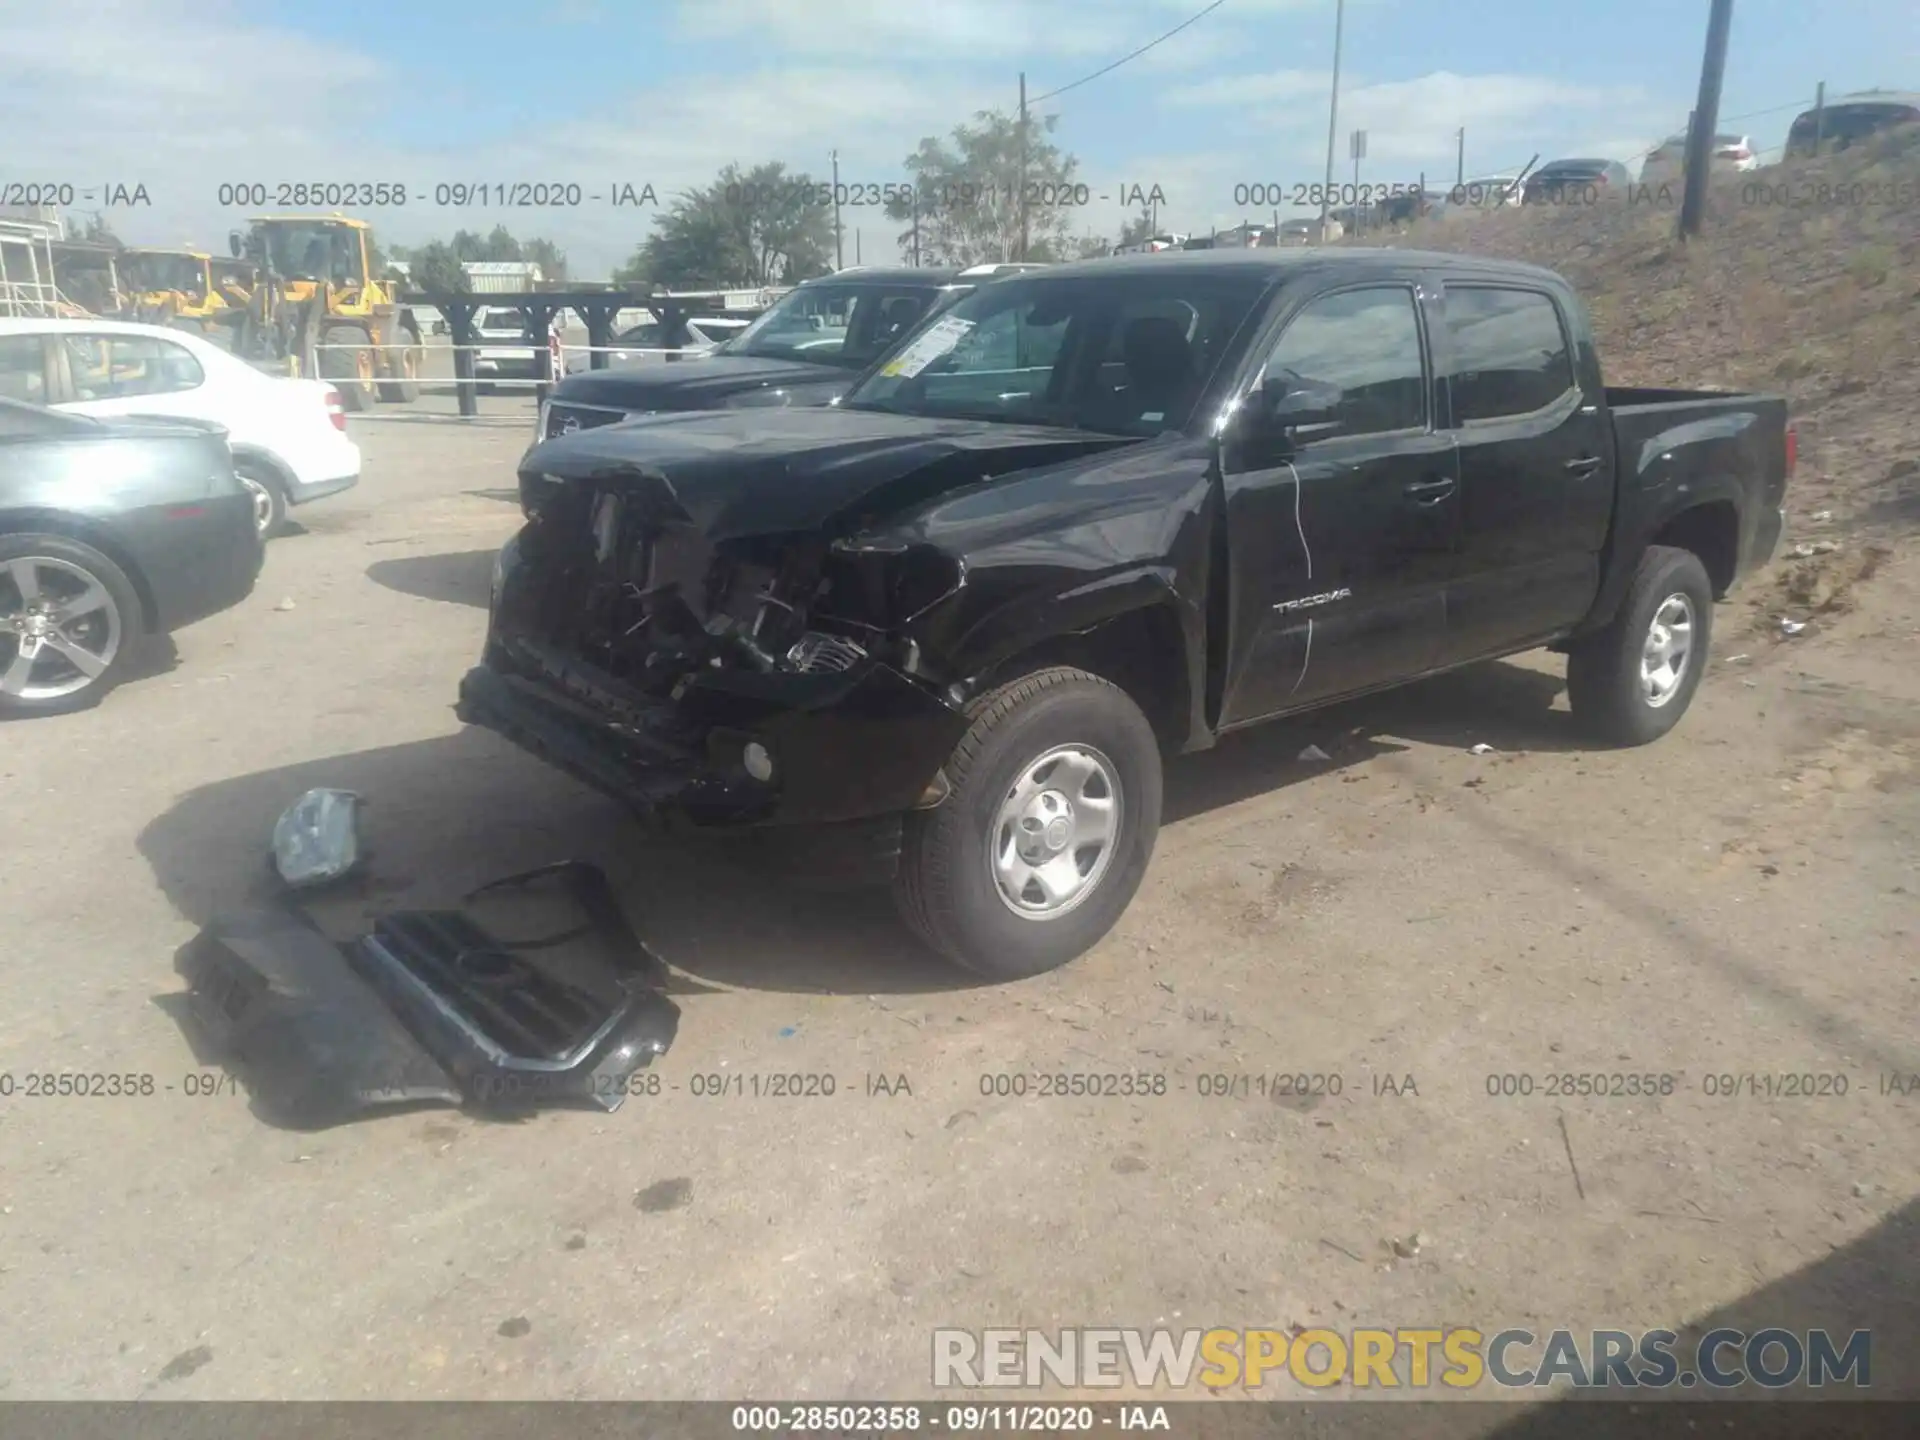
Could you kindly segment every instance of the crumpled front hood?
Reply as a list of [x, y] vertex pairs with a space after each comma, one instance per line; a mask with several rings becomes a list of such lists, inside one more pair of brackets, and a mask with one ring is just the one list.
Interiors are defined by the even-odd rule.
[[662, 523], [692, 524], [713, 541], [814, 530], [856, 514], [866, 500], [881, 509], [957, 489], [995, 475], [1028, 470], [1131, 444], [1137, 439], [1062, 429], [964, 420], [943, 420], [834, 408], [728, 411], [650, 417], [546, 441], [528, 451], [521, 464], [522, 493], [535, 494], [549, 482], [583, 483], [624, 493]]
[[657, 356], [636, 364], [569, 376], [553, 389], [552, 398], [558, 404], [575, 403], [640, 411], [689, 411], [717, 408], [730, 396], [759, 389], [826, 388], [820, 403], [851, 383], [858, 372], [833, 366], [759, 357], [716, 354], [671, 361]]

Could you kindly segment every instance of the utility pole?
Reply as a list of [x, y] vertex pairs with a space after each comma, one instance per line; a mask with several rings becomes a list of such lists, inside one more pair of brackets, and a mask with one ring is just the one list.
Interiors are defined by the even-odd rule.
[[1456, 170], [1456, 188], [1462, 187], [1464, 183], [1464, 140], [1465, 130], [1463, 125], [1457, 129], [1456, 136], [1457, 147]]
[[1712, 0], [1698, 96], [1687, 141], [1683, 196], [1677, 234], [1682, 241], [1698, 233], [1708, 184], [1732, 15], [1732, 0]]
[[1325, 244], [1333, 176], [1337, 126], [1339, 78], [1344, 12], [1344, 0], [1337, 0], [1326, 163], [1320, 219], [1320, 240]]
[[1814, 124], [1813, 153], [1817, 158], [1821, 149], [1823, 137], [1825, 83], [1822, 81], [1817, 84], [1814, 106]]
[[1025, 75], [1022, 71], [1019, 76], [1018, 145], [1019, 152], [1018, 197], [1019, 234], [1017, 260], [1023, 262], [1027, 259], [1028, 243], [1028, 214], [1026, 197], [1029, 154], [1027, 93]]
[[910, 198], [912, 227], [912, 263], [915, 269], [920, 267], [920, 240], [917, 183]]
[[836, 270], [844, 268], [842, 229], [840, 207], [837, 153], [837, 148], [830, 152], [832, 176], [833, 219], [835, 236]]

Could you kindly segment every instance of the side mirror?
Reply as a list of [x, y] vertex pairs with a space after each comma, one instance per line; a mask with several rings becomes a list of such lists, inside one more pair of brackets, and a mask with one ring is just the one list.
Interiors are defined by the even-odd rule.
[[243, 239], [238, 229], [229, 232], [229, 245], [231, 257], [237, 259], [243, 255]]
[[1295, 444], [1330, 435], [1341, 428], [1339, 410], [1344, 396], [1340, 387], [1317, 381], [1269, 377], [1250, 397], [1253, 427], [1259, 435]]

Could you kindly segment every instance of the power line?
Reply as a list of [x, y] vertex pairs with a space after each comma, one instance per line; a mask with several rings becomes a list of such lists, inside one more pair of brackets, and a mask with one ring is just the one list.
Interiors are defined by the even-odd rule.
[[1029, 105], [1052, 98], [1107, 74], [1158, 46], [1222, 6], [1227, 0], [1214, 0], [1211, 4], [1155, 39], [1104, 67], [1067, 85], [1028, 100]]

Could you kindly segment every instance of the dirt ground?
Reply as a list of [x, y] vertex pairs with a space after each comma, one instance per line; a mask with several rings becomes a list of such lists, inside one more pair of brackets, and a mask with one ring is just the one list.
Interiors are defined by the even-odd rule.
[[[1920, 1098], [1882, 1093], [1884, 1075], [1920, 1072], [1920, 666], [1920, 562], [1896, 552], [1797, 637], [1776, 638], [1777, 574], [1719, 612], [1712, 672], [1684, 726], [1650, 749], [1597, 753], [1573, 736], [1553, 656], [1490, 666], [1246, 736], [1171, 765], [1167, 822], [1143, 892], [1110, 939], [1060, 974], [983, 989], [915, 949], [882, 896], [821, 896], [641, 835], [616, 807], [451, 715], [456, 682], [480, 648], [491, 554], [516, 524], [511, 471], [532, 429], [529, 401], [496, 399], [469, 425], [420, 409], [353, 421], [367, 464], [360, 488], [297, 513], [250, 602], [178, 636], [178, 665], [131, 684], [93, 713], [1, 729], [0, 1071], [152, 1073], [153, 1097], [0, 1101], [0, 1285], [9, 1301], [0, 1390], [7, 1398], [821, 1398], [926, 1396], [935, 1325], [1350, 1325], [1875, 1327], [1875, 1390], [1913, 1387]], [[427, 1110], [304, 1135], [269, 1127], [237, 1096], [188, 1097], [173, 954], [214, 912], [266, 893], [265, 838], [283, 805], [320, 783], [366, 795], [377, 905], [443, 898], [494, 874], [572, 855], [607, 865], [642, 930], [674, 967], [683, 1019], [658, 1098], [509, 1125]], [[983, 1076], [1054, 1071], [1163, 1073], [1163, 1097], [1055, 1100], [983, 1096]], [[1493, 1098], [1488, 1076], [1668, 1071], [1676, 1091], [1664, 1099]], [[1706, 1075], [1846, 1074], [1845, 1098], [1710, 1097]], [[694, 1075], [832, 1074], [833, 1098], [696, 1097]], [[1338, 1075], [1337, 1097], [1205, 1096], [1201, 1076]], [[1788, 545], [1820, 533], [1794, 513]], [[870, 1095], [875, 1074], [912, 1092]]]

